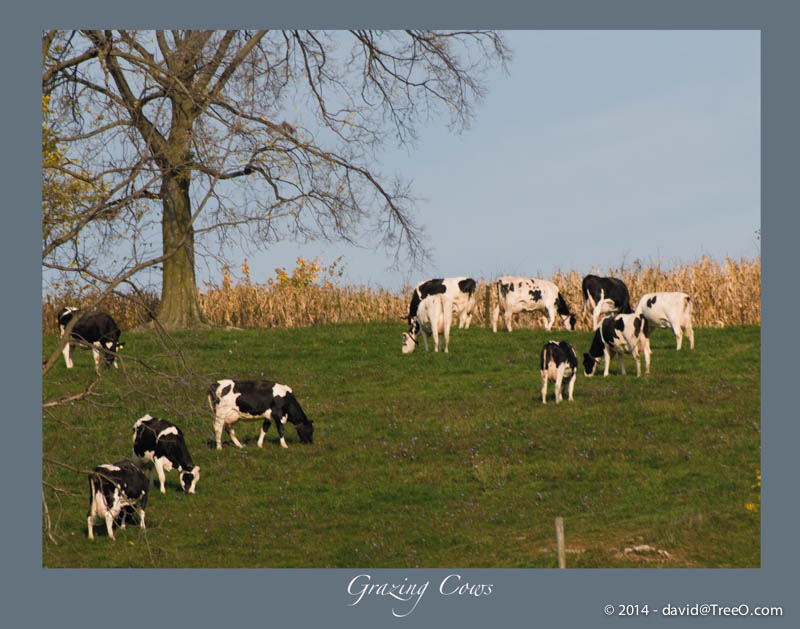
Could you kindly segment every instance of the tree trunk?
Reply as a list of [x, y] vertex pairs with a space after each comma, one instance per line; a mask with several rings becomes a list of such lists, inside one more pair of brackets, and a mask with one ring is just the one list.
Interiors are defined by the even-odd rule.
[[163, 249], [165, 253], [171, 250], [186, 234], [186, 238], [177, 252], [163, 263], [161, 303], [157, 317], [159, 323], [167, 330], [174, 330], [204, 327], [210, 327], [211, 323], [202, 310], [199, 304], [195, 273], [194, 246], [194, 233], [191, 223], [191, 204], [189, 194], [189, 176], [166, 174], [162, 180], [161, 193], [163, 206], [162, 223]]

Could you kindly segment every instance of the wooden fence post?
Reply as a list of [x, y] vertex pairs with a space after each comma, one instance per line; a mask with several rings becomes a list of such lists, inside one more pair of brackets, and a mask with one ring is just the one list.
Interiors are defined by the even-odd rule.
[[556, 537], [557, 541], [558, 563], [558, 568], [566, 568], [565, 548], [564, 525], [563, 518], [559, 516], [555, 518]]

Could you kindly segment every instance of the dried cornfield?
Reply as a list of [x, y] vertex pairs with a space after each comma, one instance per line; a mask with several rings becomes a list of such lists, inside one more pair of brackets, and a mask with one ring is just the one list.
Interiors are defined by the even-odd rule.
[[[340, 285], [329, 282], [297, 286], [272, 281], [267, 284], [254, 284], [248, 280], [234, 285], [226, 278], [221, 287], [214, 286], [199, 294], [201, 306], [213, 323], [223, 326], [244, 327], [293, 327], [332, 323], [399, 321], [407, 312], [411, 288], [407, 287], [399, 293], [363, 286]], [[662, 269], [660, 265], [645, 267], [637, 264], [630, 268], [593, 269], [587, 272], [621, 278], [629, 288], [633, 308], [642, 294], [659, 291], [682, 291], [692, 295], [694, 327], [719, 327], [748, 324], [760, 325], [761, 305], [761, 260], [727, 260], [720, 262], [705, 257], [693, 263]], [[121, 328], [128, 329], [148, 321], [157, 308], [158, 298], [150, 293], [135, 299], [121, 294], [108, 299], [103, 306], [118, 322]], [[43, 300], [43, 332], [57, 333], [56, 315], [63, 304], [81, 306], [89, 301], [87, 296], [66, 295], [46, 295]], [[578, 315], [582, 312], [581, 282], [583, 275], [574, 270], [565, 273], [557, 270], [552, 279], [561, 290], [568, 305]], [[477, 308], [472, 325], [485, 326], [491, 325], [491, 312], [496, 300], [491, 278], [478, 281]], [[541, 327], [541, 316], [522, 313], [515, 321], [515, 327]], [[578, 329], [590, 330], [589, 316], [579, 316]]]

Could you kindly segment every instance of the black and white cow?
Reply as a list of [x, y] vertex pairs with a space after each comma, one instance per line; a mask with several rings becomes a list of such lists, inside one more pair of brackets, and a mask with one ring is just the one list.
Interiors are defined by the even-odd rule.
[[683, 337], [683, 328], [689, 340], [690, 349], [694, 349], [694, 337], [692, 325], [692, 301], [688, 294], [681, 292], [659, 292], [645, 294], [640, 300], [635, 311], [638, 315], [642, 313], [651, 325], [662, 328], [671, 328], [676, 337], [677, 345], [677, 351], [681, 349]]
[[450, 314], [456, 314], [459, 328], [468, 329], [476, 303], [475, 295], [477, 284], [473, 278], [465, 277], [455, 277], [426, 280], [416, 285], [412, 294], [407, 320], [410, 326], [417, 312], [419, 305], [427, 296], [441, 294], [444, 300], [445, 306]]
[[180, 484], [184, 493], [195, 493], [196, 486], [200, 475], [200, 467], [193, 464], [192, 458], [186, 446], [182, 431], [172, 423], [146, 414], [134, 423], [133, 446], [134, 454], [147, 460], [153, 462], [160, 484], [160, 492], [165, 494], [165, 472], [174, 469], [179, 471]]
[[313, 422], [308, 419], [295, 397], [290, 387], [270, 381], [241, 381], [229, 379], [222, 379], [209, 386], [208, 402], [215, 415], [214, 428], [217, 450], [222, 448], [221, 438], [223, 427], [228, 431], [235, 445], [239, 448], [243, 447], [235, 435], [233, 424], [240, 419], [250, 420], [264, 419], [257, 445], [261, 448], [272, 418], [276, 426], [282, 448], [288, 448], [284, 436], [284, 426], [287, 421], [295, 425], [300, 442], [311, 444], [314, 429]]
[[584, 354], [583, 360], [585, 376], [592, 377], [601, 358], [605, 361], [603, 376], [608, 376], [611, 357], [614, 353], [618, 354], [622, 374], [626, 374], [623, 355], [627, 353], [631, 354], [635, 360], [637, 377], [641, 376], [640, 353], [644, 353], [645, 361], [645, 374], [650, 375], [650, 362], [651, 352], [649, 339], [650, 327], [643, 315], [630, 313], [604, 318], [595, 333], [589, 352]]
[[582, 293], [584, 300], [584, 312], [591, 308], [592, 329], [597, 330], [601, 319], [609, 314], [628, 314], [633, 312], [630, 303], [629, 290], [622, 280], [610, 277], [599, 277], [595, 275], [586, 275], [582, 281]]
[[443, 334], [445, 341], [444, 353], [448, 353], [450, 328], [452, 313], [447, 307], [443, 294], [433, 294], [427, 296], [418, 304], [415, 316], [409, 318], [409, 330], [403, 333], [402, 340], [402, 353], [407, 354], [413, 352], [418, 342], [418, 335], [422, 335], [426, 351], [429, 350], [427, 335], [433, 336], [434, 351], [439, 352], [439, 334]]
[[549, 331], [552, 327], [558, 314], [565, 329], [570, 330], [575, 330], [576, 317], [569, 309], [558, 288], [553, 282], [543, 279], [507, 276], [503, 276], [496, 281], [497, 301], [493, 309], [492, 318], [492, 330], [496, 333], [501, 304], [503, 308], [506, 328], [511, 333], [511, 322], [513, 314], [525, 311], [530, 312], [543, 312], [545, 319], [545, 329]]
[[145, 512], [149, 483], [149, 479], [135, 461], [126, 459], [113, 464], [101, 464], [88, 474], [90, 493], [90, 501], [87, 522], [89, 539], [94, 539], [93, 529], [95, 516], [105, 520], [108, 537], [114, 540], [113, 527], [114, 521], [119, 517], [121, 521], [120, 528], [125, 528], [127, 515], [137, 506], [141, 529], [145, 529]]
[[64, 346], [63, 353], [66, 366], [69, 370], [74, 366], [71, 357], [72, 346], [81, 341], [85, 342], [91, 346], [94, 358], [95, 368], [99, 372], [101, 353], [103, 352], [107, 366], [118, 367], [115, 353], [123, 348], [123, 344], [119, 342], [120, 330], [113, 318], [108, 313], [98, 312], [81, 315], [78, 309], [73, 307], [65, 307], [58, 313], [58, 323], [61, 337], [65, 334], [67, 326], [74, 317], [80, 317], [74, 325], [71, 332], [70, 341]]
[[543, 346], [541, 354], [542, 403], [546, 404], [547, 387], [549, 381], [555, 381], [555, 399], [556, 403], [562, 402], [562, 385], [565, 378], [568, 382], [568, 400], [573, 401], [574, 384], [577, 377], [578, 365], [576, 353], [573, 346], [567, 342], [551, 340]]

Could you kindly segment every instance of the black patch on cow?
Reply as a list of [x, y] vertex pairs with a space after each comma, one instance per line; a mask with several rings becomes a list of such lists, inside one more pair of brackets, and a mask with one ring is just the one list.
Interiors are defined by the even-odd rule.
[[635, 337], [639, 337], [642, 327], [643, 316], [639, 316], [634, 319], [633, 325], [634, 329], [634, 335]]
[[[588, 354], [594, 358], [599, 358], [603, 356], [604, 350], [604, 344], [602, 331], [603, 327], [602, 326], [595, 331], [595, 333]], [[608, 320], [607, 318], [603, 323]]]
[[458, 282], [458, 286], [460, 291], [467, 294], [472, 295], [476, 290], [477, 285], [475, 280], [472, 278], [466, 278]]
[[653, 297], [649, 298], [646, 302], [647, 307], [650, 308], [656, 303], [657, 298], [658, 297], [654, 295]]
[[542, 295], [541, 290], [537, 289], [533, 290], [529, 290], [530, 295], [534, 301], [540, 301], [542, 297]]

